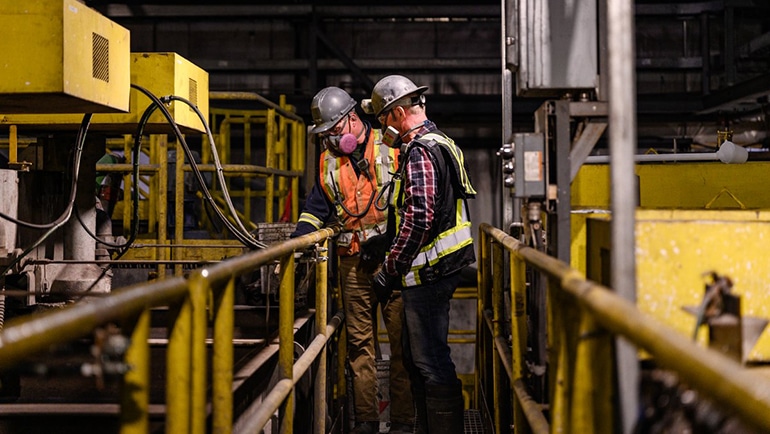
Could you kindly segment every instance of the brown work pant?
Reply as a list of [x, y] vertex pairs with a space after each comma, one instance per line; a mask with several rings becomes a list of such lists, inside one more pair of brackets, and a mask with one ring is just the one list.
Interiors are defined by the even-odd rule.
[[[347, 336], [347, 349], [353, 384], [356, 423], [379, 420], [379, 409], [377, 397], [378, 387], [375, 358], [375, 333], [377, 329], [377, 316], [373, 307], [377, 302], [372, 286], [372, 276], [356, 270], [360, 258], [354, 257], [340, 257], [340, 272]], [[413, 422], [414, 413], [413, 402], [408, 375], [403, 365], [401, 329], [402, 323], [401, 315], [403, 306], [400, 294], [395, 294], [381, 313], [388, 333], [391, 353], [390, 362], [390, 422], [409, 424]]]

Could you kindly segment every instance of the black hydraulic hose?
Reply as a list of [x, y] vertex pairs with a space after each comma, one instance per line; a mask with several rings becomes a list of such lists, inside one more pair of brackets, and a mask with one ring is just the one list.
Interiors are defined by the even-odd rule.
[[230, 223], [216, 204], [208, 189], [200, 171], [194, 163], [194, 155], [187, 144], [181, 131], [168, 110], [160, 99], [149, 91], [138, 85], [132, 84], [131, 86], [142, 92], [156, 104], [163, 114], [171, 126], [185, 153], [191, 163], [192, 170], [202, 190], [204, 197], [214, 210], [219, 218], [232, 234], [243, 244], [251, 248], [263, 248], [267, 246], [263, 243], [252, 241], [251, 237], [246, 237]]
[[[190, 101], [184, 98], [173, 95], [161, 97], [161, 101], [179, 101], [184, 103], [190, 107], [196, 114], [204, 127], [214, 161], [217, 179], [222, 187], [222, 192], [228, 209], [234, 220], [238, 225], [244, 235], [248, 236], [252, 242], [259, 244], [263, 244], [256, 239], [252, 235], [245, 227], [237, 213], [226, 185], [226, 182], [223, 173], [223, 167], [221, 163], [213, 136], [207, 121], [198, 108]], [[263, 248], [268, 246], [263, 245]]]
[[[141, 151], [141, 145], [144, 129], [151, 116], [157, 108], [156, 103], [151, 103], [145, 110], [138, 124], [134, 140], [134, 145], [132, 151], [132, 187], [131, 191], [132, 207], [132, 218], [129, 239], [124, 243], [119, 244], [109, 242], [100, 238], [89, 229], [82, 220], [77, 208], [75, 208], [75, 214], [81, 226], [89, 236], [98, 242], [109, 247], [120, 249], [126, 249], [132, 245], [138, 236], [139, 206], [139, 170]], [[117, 259], [125, 254], [125, 251], [118, 253]]]

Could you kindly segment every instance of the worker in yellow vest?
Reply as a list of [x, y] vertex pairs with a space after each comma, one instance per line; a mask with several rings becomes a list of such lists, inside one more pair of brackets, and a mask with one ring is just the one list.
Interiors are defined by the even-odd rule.
[[[398, 151], [382, 143], [380, 132], [358, 116], [355, 110], [356, 102], [348, 93], [337, 87], [327, 87], [317, 93], [310, 104], [314, 125], [309, 133], [317, 134], [324, 149], [320, 156], [319, 177], [307, 198], [293, 236], [299, 236], [316, 230], [334, 221], [342, 226], [341, 233], [336, 241], [343, 303], [346, 321], [348, 361], [352, 377], [356, 424], [352, 432], [358, 434], [373, 434], [379, 432], [379, 408], [377, 396], [378, 383], [376, 373], [375, 350], [377, 323], [376, 308], [378, 300], [373, 290], [373, 278], [389, 244], [384, 238], [387, 224], [387, 203], [378, 203], [378, 192], [390, 179], [396, 168]], [[390, 365], [390, 433], [413, 432], [414, 410], [408, 376], [402, 362], [401, 323], [402, 303], [399, 290], [379, 302], [389, 339], [391, 352]]]
[[401, 162], [387, 196], [391, 198], [394, 238], [384, 265], [375, 277], [375, 292], [381, 294], [401, 284], [404, 309], [403, 337], [405, 345], [405, 363], [410, 374], [417, 419], [417, 432], [424, 434], [462, 434], [464, 429], [464, 406], [462, 386], [451, 358], [448, 337], [450, 302], [460, 281], [460, 271], [475, 260], [467, 199], [476, 195], [467, 171], [462, 150], [426, 116], [426, 86], [418, 86], [402, 75], [390, 75], [380, 80], [373, 89], [371, 99], [361, 102], [365, 111], [375, 115], [384, 130], [383, 141], [401, 149]]

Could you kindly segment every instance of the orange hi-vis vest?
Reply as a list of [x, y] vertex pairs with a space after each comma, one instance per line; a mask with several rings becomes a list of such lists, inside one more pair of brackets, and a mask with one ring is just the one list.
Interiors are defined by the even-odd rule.
[[[381, 131], [372, 128], [363, 157], [368, 161], [369, 179], [362, 173], [358, 176], [355, 169], [353, 160], [348, 156], [337, 156], [326, 150], [321, 154], [319, 167], [320, 185], [327, 196], [336, 208], [336, 214], [343, 228], [337, 240], [338, 254], [345, 256], [356, 255], [360, 250], [360, 242], [376, 235], [385, 233], [387, 225], [387, 211], [379, 211], [375, 205], [376, 196], [383, 185], [391, 179], [391, 175], [396, 170], [398, 150], [390, 148], [381, 142]], [[364, 215], [357, 217], [350, 214], [345, 209], [354, 214], [360, 214], [366, 210], [368, 204], [369, 209]]]

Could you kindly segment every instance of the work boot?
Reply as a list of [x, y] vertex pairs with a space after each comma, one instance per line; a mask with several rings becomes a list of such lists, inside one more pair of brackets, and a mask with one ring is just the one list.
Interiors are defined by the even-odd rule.
[[464, 434], [464, 401], [462, 395], [462, 387], [459, 379], [455, 385], [426, 385], [426, 403], [428, 426], [428, 434]]
[[350, 434], [379, 434], [379, 421], [366, 421], [368, 422], [363, 422], [355, 426], [350, 432]]
[[414, 426], [411, 424], [400, 423], [396, 422], [392, 422], [390, 426], [389, 434], [414, 434]]
[[425, 390], [415, 387], [413, 382], [412, 392], [415, 409], [415, 415], [414, 434], [428, 434], [428, 423], [426, 403], [425, 394]]

